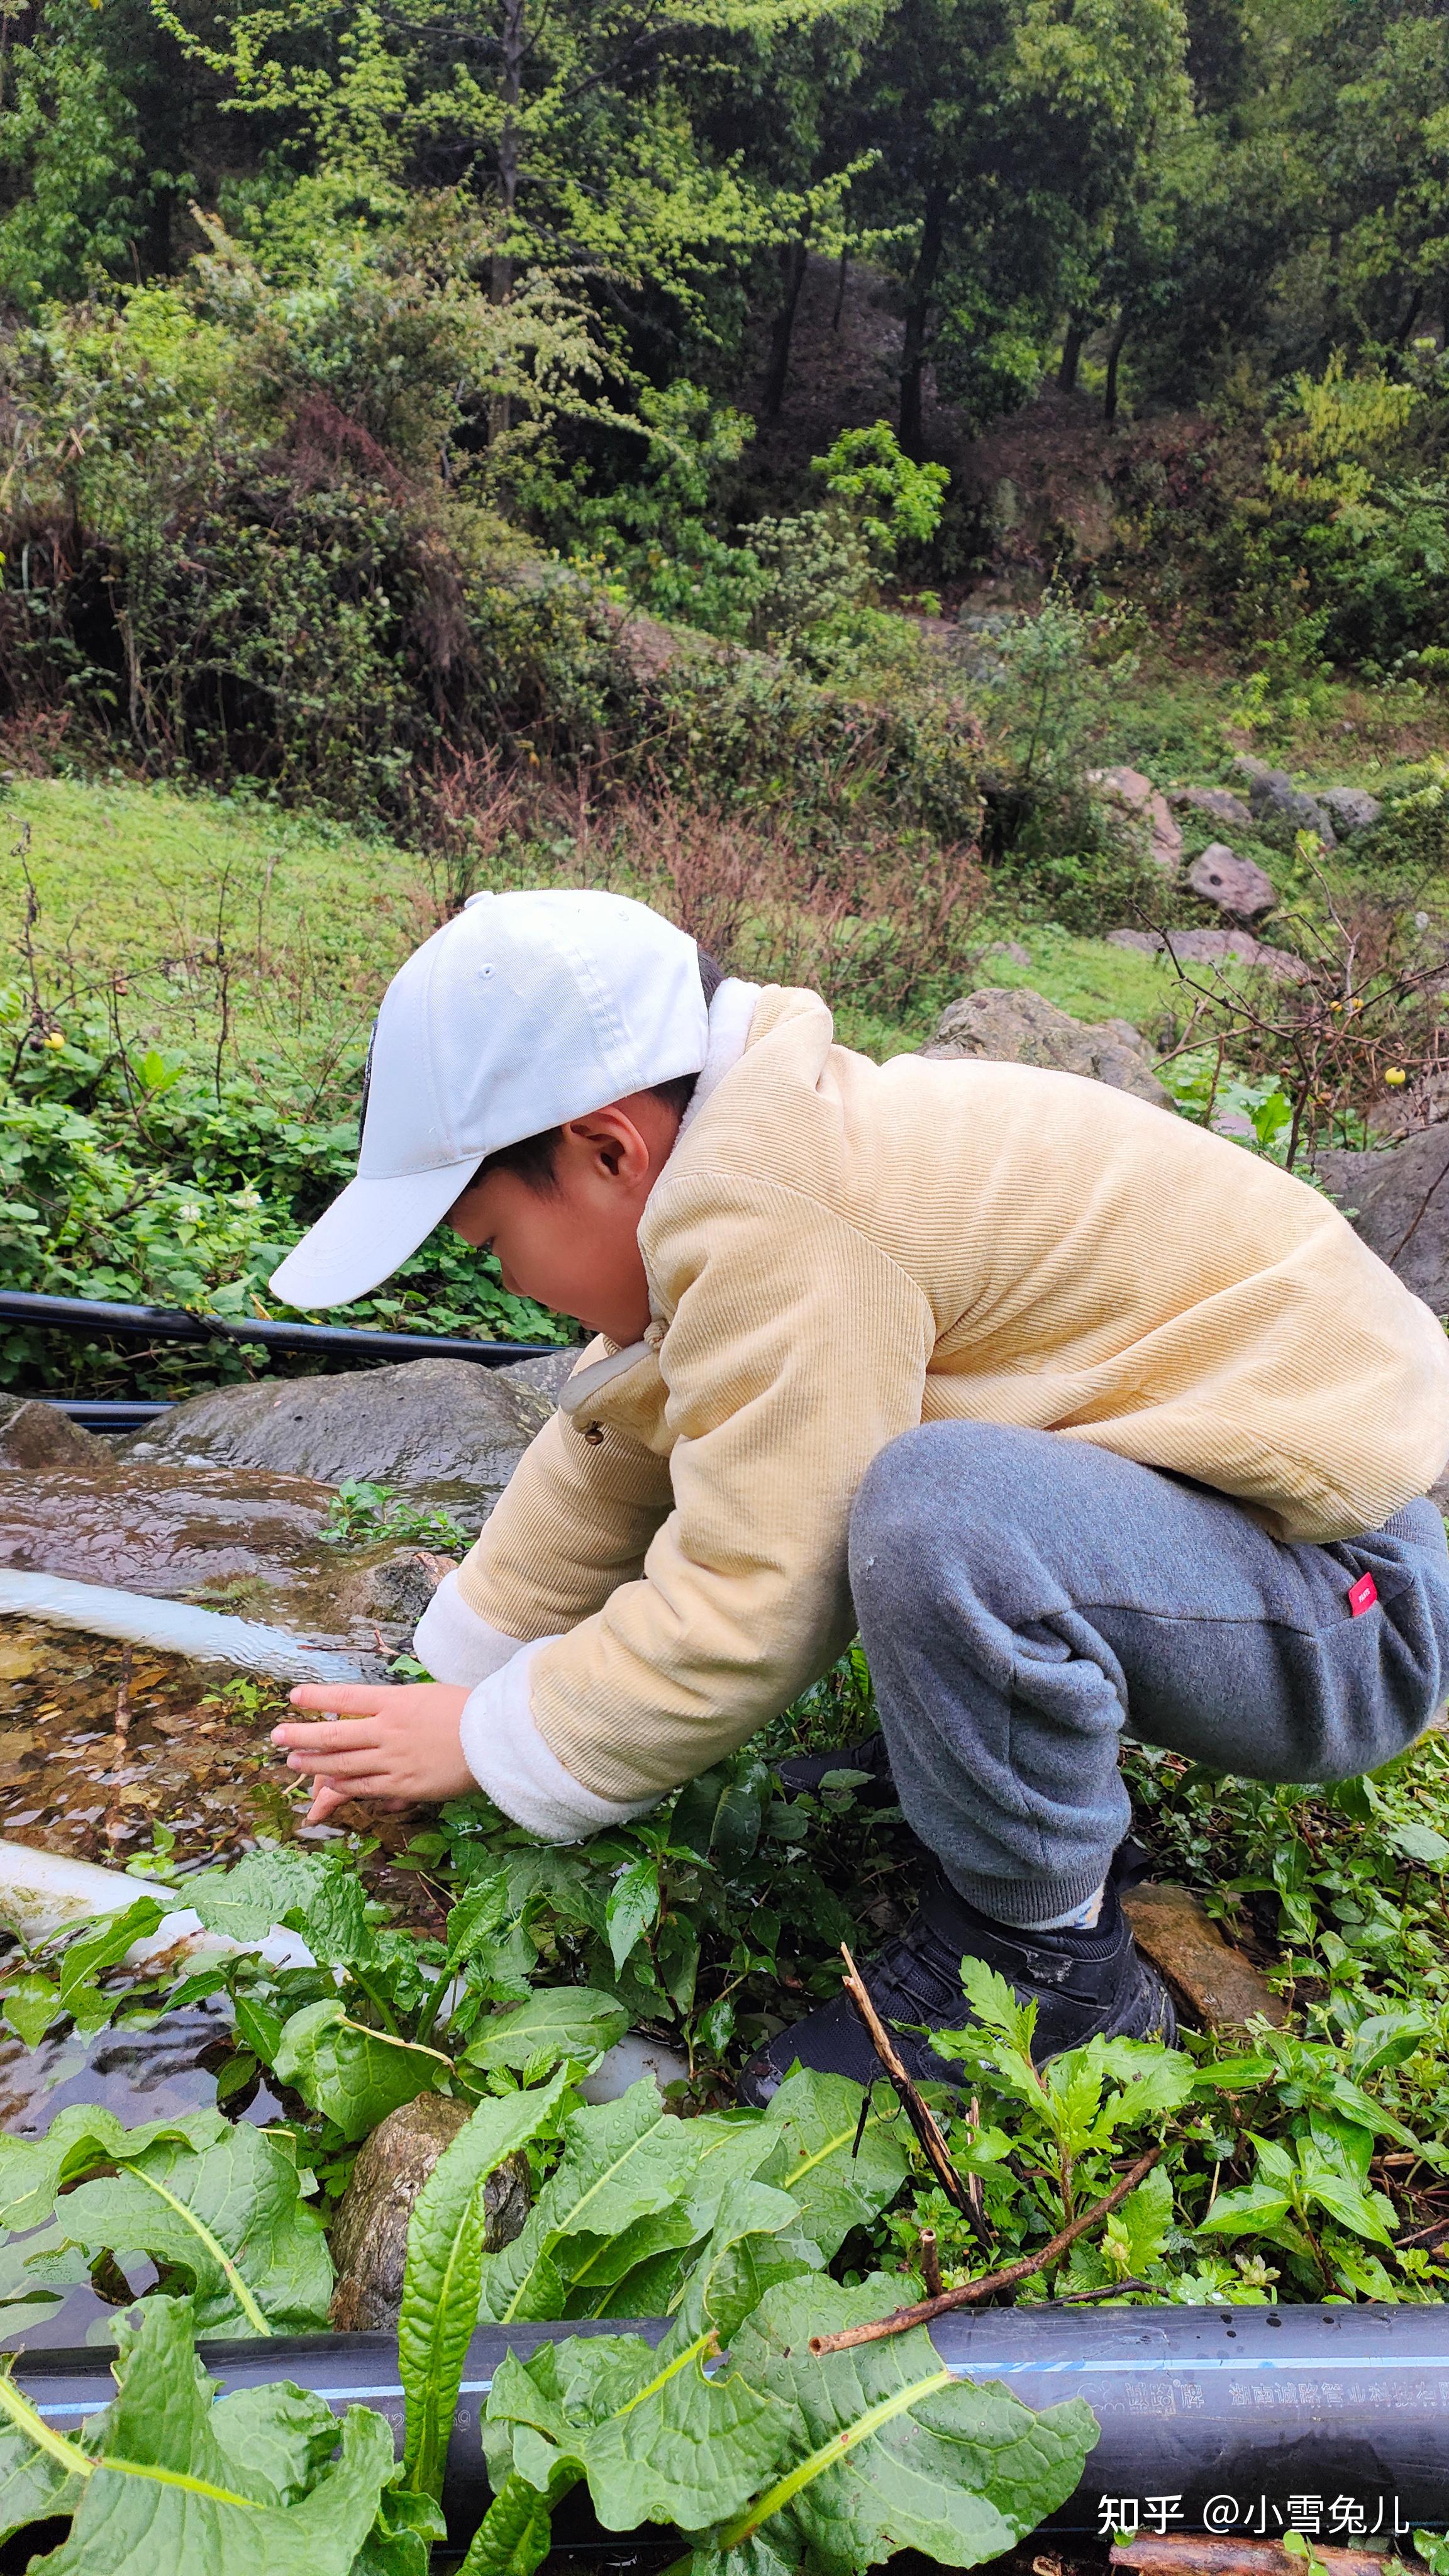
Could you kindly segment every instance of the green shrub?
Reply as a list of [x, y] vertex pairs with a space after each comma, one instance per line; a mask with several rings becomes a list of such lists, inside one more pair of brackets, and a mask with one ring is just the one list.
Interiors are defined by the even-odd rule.
[[[23, 996], [12, 987], [0, 992], [0, 1036], [9, 1046], [9, 1072], [0, 1082], [0, 1279], [10, 1288], [120, 1302], [207, 1308], [231, 1320], [280, 1311], [265, 1286], [272, 1269], [354, 1170], [360, 1061], [352, 1055], [317, 1104], [291, 1067], [262, 1050], [248, 1071], [216, 1075], [215, 1060], [115, 1050], [103, 1028], [34, 1032]], [[565, 1340], [569, 1329], [542, 1309], [503, 1290], [496, 1263], [437, 1233], [378, 1293], [335, 1316], [345, 1324], [536, 1341]], [[268, 1367], [261, 1346], [231, 1343], [112, 1352], [26, 1325], [0, 1333], [0, 1377], [19, 1388], [122, 1388], [161, 1396]]]

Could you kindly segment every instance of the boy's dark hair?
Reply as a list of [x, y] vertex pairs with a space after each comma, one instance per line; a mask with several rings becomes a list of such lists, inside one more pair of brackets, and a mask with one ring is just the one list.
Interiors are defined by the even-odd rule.
[[[513, 1172], [540, 1195], [549, 1193], [555, 1187], [555, 1158], [563, 1130], [557, 1126], [495, 1151], [482, 1162], [469, 1186], [475, 1186], [498, 1169]], [[689, 1073], [650, 1087], [651, 1094], [682, 1118], [691, 1101], [699, 1075]], [[725, 978], [723, 969], [709, 953], [699, 949], [698, 960], [701, 984], [707, 1008]]]

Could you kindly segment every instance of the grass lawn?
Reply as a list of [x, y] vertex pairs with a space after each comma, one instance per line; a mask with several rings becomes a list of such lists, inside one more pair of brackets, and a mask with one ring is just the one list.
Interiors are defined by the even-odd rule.
[[434, 925], [425, 861], [394, 844], [259, 801], [129, 783], [24, 779], [13, 784], [0, 811], [0, 908], [13, 981], [23, 969], [28, 872], [40, 909], [32, 932], [47, 993], [60, 989], [76, 1008], [113, 1007], [127, 1037], [159, 1044], [216, 1043], [224, 1013], [237, 1038], [252, 1030], [310, 1061], [364, 1032], [379, 991], [404, 954]]

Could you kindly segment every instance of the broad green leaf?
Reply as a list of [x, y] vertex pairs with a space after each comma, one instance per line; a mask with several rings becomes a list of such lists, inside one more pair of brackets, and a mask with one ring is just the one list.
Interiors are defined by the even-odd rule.
[[300, 2415], [311, 2414], [305, 2393], [284, 2385], [276, 2395], [281, 2424], [274, 2443], [262, 2445], [265, 2390], [250, 2397], [236, 2443], [229, 2442], [225, 2413], [239, 2400], [213, 2402], [214, 2386], [196, 2370], [189, 2302], [158, 2299], [146, 2304], [140, 2326], [114, 2364], [120, 2394], [86, 2429], [86, 2448], [68, 2444], [81, 2488], [70, 2536], [59, 2549], [32, 2565], [41, 2576], [221, 2576], [349, 2576], [376, 2516], [379, 2498], [394, 2469], [391, 2433], [384, 2419], [359, 2406], [350, 2409], [340, 2429], [340, 2457], [282, 2509], [270, 2477], [246, 2457], [265, 2446], [270, 2463], [298, 2463], [309, 2436], [299, 2432]]
[[702, 2152], [692, 2132], [699, 2125], [667, 2116], [653, 2078], [644, 2077], [613, 2103], [581, 2109], [564, 2122], [564, 2153], [515, 2243], [483, 2259], [479, 2320], [507, 2323], [562, 2315], [569, 2286], [586, 2266], [623, 2267], [638, 2259], [647, 2242], [634, 2232], [665, 2212], [674, 2227]]
[[531, 2576], [550, 2551], [552, 2507], [576, 2480], [576, 2474], [567, 2465], [558, 2472], [555, 2487], [541, 2492], [524, 2477], [510, 2474], [498, 2488], [459, 2570], [459, 2576]]
[[319, 2330], [325, 2324], [334, 2278], [321, 2218], [302, 2197], [296, 2162], [282, 2144], [248, 2124], [216, 2118], [214, 2139], [200, 2149], [174, 2135], [157, 2138], [138, 2154], [127, 2140], [110, 2151], [120, 2170], [66, 2192], [57, 2213], [64, 2239], [93, 2259], [104, 2251], [144, 2250], [160, 2265], [179, 2265], [194, 2284], [197, 2329], [212, 2335]]
[[783, 2431], [779, 2408], [728, 2368], [709, 2378], [701, 2365], [715, 2349], [712, 2336], [665, 2359], [639, 2337], [581, 2338], [542, 2347], [525, 2365], [509, 2354], [496, 2374], [487, 2409], [489, 2419], [529, 2428], [533, 2440], [513, 2438], [513, 2459], [518, 2470], [540, 2485], [567, 2463], [586, 2474], [595, 2511], [608, 2529], [628, 2530], [649, 2519], [698, 2528], [739, 2509], [779, 2461]]
[[352, 2576], [428, 2576], [433, 2564], [433, 2552], [446, 2541], [446, 2523], [437, 2501], [394, 2484], [385, 2488], [379, 2500], [378, 2518], [352, 2571]]
[[60, 1994], [62, 2010], [72, 2010], [79, 1991], [109, 1967], [118, 1963], [136, 1940], [148, 1937], [158, 1926], [166, 1909], [158, 1900], [143, 1897], [118, 1914], [105, 1917], [66, 1946], [60, 1969]]
[[1279, 2225], [1288, 2213], [1291, 2205], [1289, 2193], [1268, 2182], [1256, 2182], [1221, 2194], [1211, 2210], [1198, 2224], [1197, 2233], [1233, 2235], [1266, 2231]]
[[1161, 2259], [1173, 2221], [1173, 2189], [1166, 2167], [1160, 2164], [1149, 2173], [1108, 2222], [1108, 2232], [1122, 2248], [1126, 2274], [1138, 2276]]
[[60, 1989], [53, 1981], [38, 1973], [32, 1972], [15, 1977], [3, 1991], [4, 2016], [28, 2049], [36, 2047], [61, 2011]]
[[862, 2132], [860, 2124], [862, 2089], [848, 2078], [805, 2070], [782, 2083], [763, 2115], [763, 2129], [777, 2133], [772, 2150], [756, 2167], [757, 2178], [791, 2194], [799, 2213], [799, 2231], [817, 2245], [827, 2261], [836, 2253], [852, 2227], [870, 2222], [888, 2206], [906, 2177], [907, 2160], [896, 2099], [884, 2084], [875, 2088]]
[[326, 2400], [290, 2382], [276, 2382], [238, 2390], [213, 2407], [209, 2422], [234, 2482], [285, 2506], [300, 2499], [316, 2482], [336, 2448], [339, 2424]]
[[728, 1879], [749, 1860], [757, 1846], [770, 1787], [769, 1768], [754, 1755], [739, 1755], [728, 1764], [715, 1766], [689, 1783], [679, 1796], [670, 1823], [671, 1842], [711, 1863]]
[[606, 1930], [616, 1974], [621, 1974], [635, 1947], [657, 1919], [660, 1902], [660, 1885], [657, 1865], [652, 1859], [642, 1857], [628, 1864], [615, 1882], [606, 1906]]
[[174, 2140], [201, 2152], [228, 2137], [232, 2126], [209, 2108], [127, 2129], [115, 2114], [100, 2106], [79, 2103], [60, 2110], [43, 2139], [28, 2140], [0, 2133], [0, 2227], [19, 2232], [39, 2225], [51, 2214], [59, 2191], [97, 2166], [141, 2156], [158, 2140]]
[[591, 2069], [623, 2035], [628, 2023], [627, 2011], [617, 1998], [587, 1987], [537, 1988], [527, 2000], [487, 2017], [460, 2062], [464, 2068], [487, 2072], [500, 2068], [523, 2070], [566, 2060]]
[[445, 1976], [455, 1970], [470, 1954], [474, 1947], [494, 1933], [510, 1912], [509, 1878], [505, 1870], [495, 1869], [472, 1881], [465, 1896], [449, 1910], [445, 1929], [446, 1961]]
[[[0, 2416], [0, 2541], [42, 2519], [71, 2513], [82, 2491], [83, 2479], [46, 2451], [41, 2450], [8, 2416]], [[7, 2313], [4, 2331], [12, 2331]]]
[[418, 2197], [409, 2226], [399, 2333], [399, 2367], [407, 2399], [406, 2484], [423, 2492], [440, 2494], [445, 2456], [466, 2354], [477, 2320], [486, 2216], [483, 2185], [499, 2164], [549, 2122], [563, 2093], [567, 2075], [562, 2069], [546, 2088], [483, 2102], [441, 2156]]
[[1305, 2195], [1337, 2223], [1359, 2236], [1388, 2246], [1394, 2243], [1395, 2214], [1391, 2203], [1378, 2192], [1368, 2192], [1344, 2176], [1318, 2169], [1305, 2177]]
[[1390, 1826], [1387, 1838], [1393, 1849], [1403, 1858], [1415, 1864], [1432, 1867], [1442, 1867], [1449, 1858], [1449, 1841], [1426, 1824], [1407, 1821]]
[[451, 2061], [441, 2053], [375, 2032], [349, 2019], [340, 2000], [309, 2005], [286, 2022], [273, 2064], [278, 2079], [294, 2088], [309, 2106], [332, 2120], [348, 2141], [361, 2140], [393, 2110], [442, 2084], [451, 2075]]
[[316, 1856], [295, 1850], [272, 1849], [249, 1852], [229, 1868], [208, 1870], [186, 1880], [186, 1897], [206, 1928], [219, 1931], [244, 1944], [260, 1941], [294, 1909], [305, 1911], [322, 1884], [325, 1866]]
[[817, 2357], [808, 2350], [811, 2334], [828, 2334], [887, 2312], [899, 2298], [899, 2281], [880, 2276], [853, 2290], [827, 2281], [788, 2282], [771, 2291], [732, 2342], [731, 2367], [779, 2410], [789, 2464], [776, 2483], [715, 2537], [727, 2550], [780, 2522], [774, 2542], [788, 2559], [790, 2542], [827, 2576], [851, 2576], [908, 2547], [942, 2566], [971, 2566], [1007, 2551], [1072, 2493], [1099, 2432], [1091, 2411], [1080, 2399], [1034, 2413], [1001, 2386], [953, 2379], [923, 2329]]

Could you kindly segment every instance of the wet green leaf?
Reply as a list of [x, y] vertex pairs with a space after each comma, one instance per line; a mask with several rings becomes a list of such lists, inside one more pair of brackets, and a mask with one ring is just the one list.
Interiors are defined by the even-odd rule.
[[528, 2000], [486, 2017], [460, 2062], [464, 2069], [486, 2072], [505, 2067], [522, 2071], [567, 2060], [591, 2069], [623, 2035], [628, 2023], [627, 2011], [617, 1998], [587, 1987], [536, 1988]]
[[382, 2417], [355, 2406], [332, 2432], [335, 2466], [320, 2459], [320, 2402], [288, 2384], [214, 2402], [214, 2385], [196, 2371], [189, 2303], [157, 2298], [144, 2308], [138, 2333], [127, 2337], [115, 2367], [119, 2394], [87, 2427], [86, 2449], [97, 2464], [83, 2476], [69, 2539], [34, 2566], [49, 2576], [159, 2576], [173, 2569], [188, 2576], [350, 2576], [394, 2467], [390, 2429]]
[[622, 1973], [634, 1949], [657, 1919], [660, 1902], [660, 1883], [657, 1863], [646, 1856], [629, 1863], [615, 1882], [606, 1907], [606, 1930], [616, 1975]]
[[486, 2216], [483, 2185], [500, 2163], [550, 2122], [567, 2080], [562, 2069], [546, 2088], [483, 2102], [444, 2152], [419, 2195], [410, 2221], [399, 2331], [399, 2366], [408, 2404], [404, 2471], [409, 2487], [438, 2495], [465, 2357], [477, 2318]]
[[310, 2107], [330, 2118], [348, 2141], [362, 2139], [393, 2110], [447, 2081], [452, 2063], [438, 2051], [414, 2046], [351, 2021], [340, 2001], [324, 2001], [306, 2007], [286, 2021], [273, 2063], [278, 2080], [292, 2086]]

